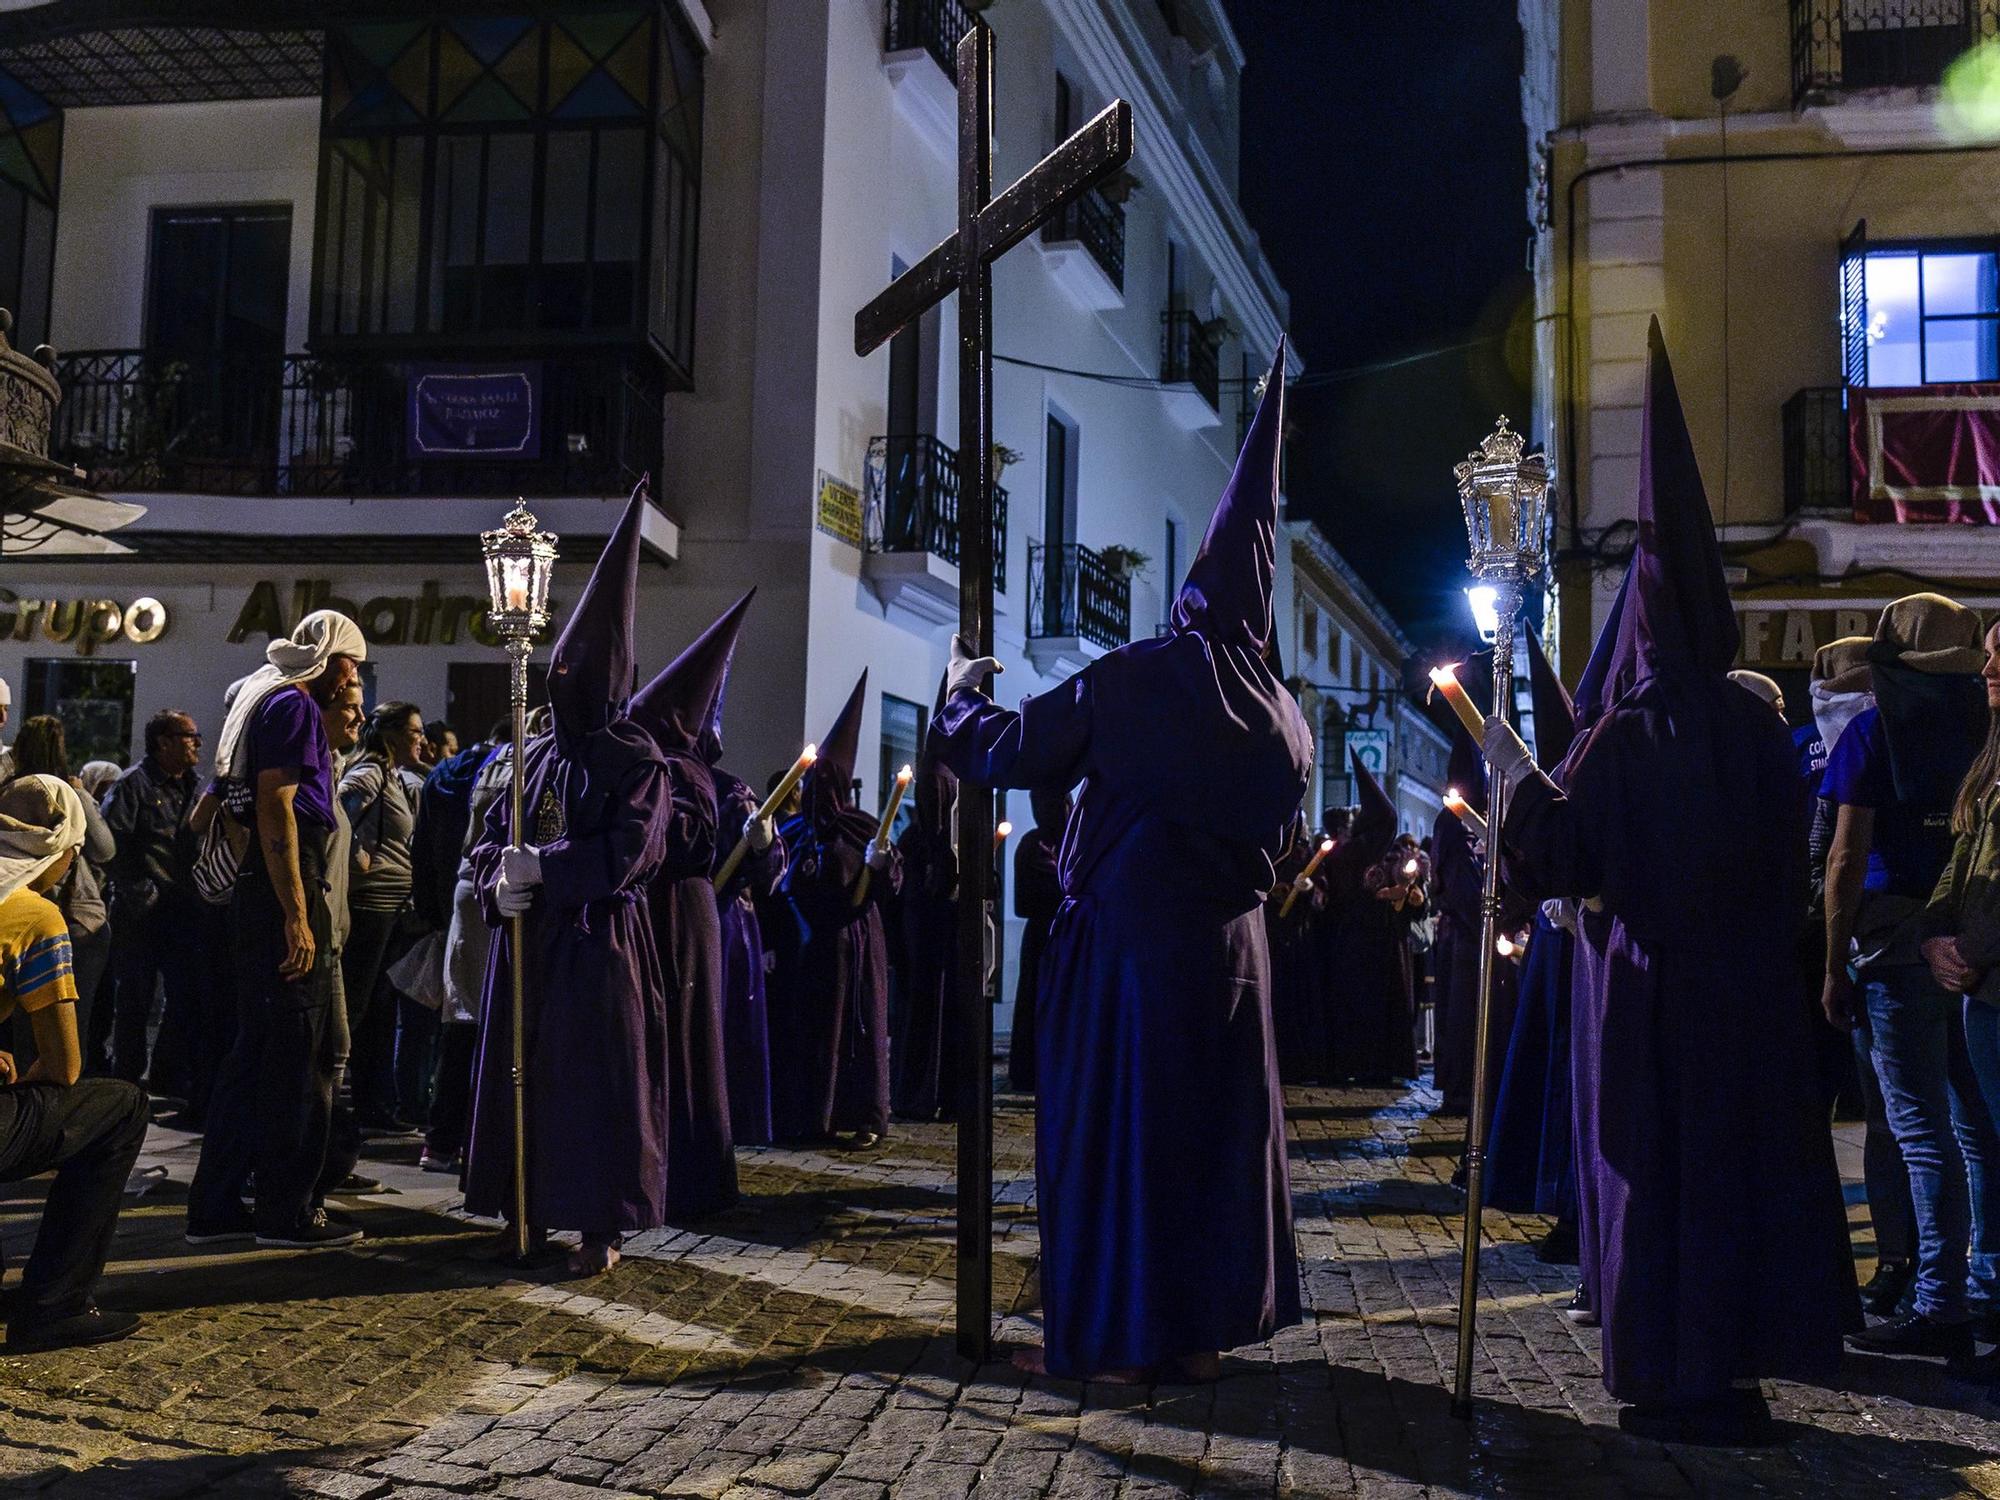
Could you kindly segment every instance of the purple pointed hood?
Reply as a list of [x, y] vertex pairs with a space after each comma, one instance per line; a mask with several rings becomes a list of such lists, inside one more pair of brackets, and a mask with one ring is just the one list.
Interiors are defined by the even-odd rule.
[[632, 699], [626, 714], [648, 732], [662, 749], [695, 752], [713, 723], [741, 623], [755, 593], [754, 587], [720, 616]]
[[1610, 608], [1601, 625], [1572, 699], [1578, 736], [1589, 729], [1616, 700], [1631, 680], [1631, 663], [1621, 656], [1622, 621], [1632, 587], [1633, 570], [1629, 564]]
[[[942, 763], [938, 736], [927, 734], [915, 763], [912, 793], [915, 803], [915, 815], [925, 834], [947, 842], [958, 789], [958, 777]], [[942, 714], [947, 700], [946, 677], [941, 675], [930, 722], [934, 724]]]
[[1618, 654], [1634, 664], [1634, 682], [1657, 676], [1720, 677], [1734, 662], [1739, 642], [1714, 524], [1657, 318], [1649, 329], [1648, 381], [1643, 415], [1637, 546], [1631, 564], [1633, 579], [1620, 622]]
[[571, 741], [602, 730], [614, 719], [631, 692], [636, 672], [634, 618], [641, 545], [641, 520], [648, 501], [648, 481], [643, 478], [635, 488], [553, 650], [547, 687], [559, 740]]
[[1281, 335], [1261, 399], [1231, 476], [1172, 609], [1172, 629], [1176, 634], [1198, 633], [1216, 641], [1239, 644], [1261, 654], [1273, 638], [1272, 589], [1274, 577], [1281, 427], [1283, 419], [1286, 342]]
[[1379, 858], [1397, 833], [1398, 819], [1394, 805], [1372, 772], [1363, 764], [1358, 753], [1350, 752], [1351, 765], [1358, 792], [1358, 807], [1353, 825], [1353, 841], [1370, 863]]
[[865, 698], [868, 673], [864, 667], [850, 695], [818, 747], [817, 757], [802, 784], [802, 807], [819, 833], [829, 835], [851, 805], [850, 791], [858, 749], [858, 739]]
[[1545, 770], [1554, 768], [1564, 759], [1577, 731], [1575, 707], [1542, 648], [1538, 633], [1531, 630], [1526, 633], [1531, 692], [1535, 721], [1537, 763]]

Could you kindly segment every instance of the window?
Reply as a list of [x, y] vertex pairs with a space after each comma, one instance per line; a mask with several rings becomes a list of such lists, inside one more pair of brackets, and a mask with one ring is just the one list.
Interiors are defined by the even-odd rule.
[[1307, 601], [1302, 607], [1301, 619], [1302, 653], [1307, 659], [1317, 659], [1319, 651], [1319, 613], [1315, 605]]
[[[914, 766], [921, 750], [928, 715], [920, 704], [884, 692], [881, 698], [881, 735], [878, 786], [878, 812], [886, 806], [898, 772], [905, 765]], [[899, 834], [913, 814], [913, 800], [906, 796], [897, 816], [893, 831]]]
[[316, 336], [485, 335], [497, 344], [530, 332], [575, 339], [645, 335], [685, 373], [691, 365], [702, 99], [699, 50], [672, 7], [562, 12], [553, 18], [462, 16], [435, 24], [372, 22], [335, 27], [329, 33], [313, 325]]
[[1163, 627], [1171, 622], [1171, 612], [1182, 582], [1180, 555], [1181, 523], [1173, 517], [1166, 517], [1165, 524], [1161, 594]]
[[1848, 384], [1885, 387], [2000, 381], [2000, 244], [1952, 242], [1921, 245], [1867, 245], [1864, 226], [1844, 247], [1842, 276], [1845, 376]]
[[26, 351], [48, 340], [50, 292], [62, 143], [62, 118], [57, 108], [10, 76], [0, 90], [0, 306], [11, 310], [15, 319], [13, 346]]
[[27, 659], [23, 717], [50, 714], [62, 721], [66, 749], [73, 771], [93, 759], [111, 760], [122, 766], [130, 764], [137, 662], [126, 660], [60, 658]]

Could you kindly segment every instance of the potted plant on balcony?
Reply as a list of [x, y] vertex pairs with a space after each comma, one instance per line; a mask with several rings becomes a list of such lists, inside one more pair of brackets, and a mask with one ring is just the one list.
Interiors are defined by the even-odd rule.
[[1143, 575], [1150, 561], [1149, 555], [1120, 544], [1113, 544], [1098, 551], [1107, 572], [1112, 578], [1122, 581], [1128, 581]]
[[1021, 452], [999, 442], [993, 442], [990, 449], [990, 473], [993, 484], [999, 486], [1006, 468], [1021, 461], [1024, 456]]

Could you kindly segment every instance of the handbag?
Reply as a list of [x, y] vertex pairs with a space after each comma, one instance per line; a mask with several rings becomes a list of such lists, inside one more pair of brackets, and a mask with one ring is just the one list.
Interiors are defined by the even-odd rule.
[[199, 897], [209, 905], [226, 905], [231, 900], [241, 866], [249, 847], [251, 831], [248, 821], [237, 813], [232, 804], [241, 800], [236, 794], [239, 783], [225, 783], [218, 798], [219, 805], [200, 838], [190, 870], [191, 881]]

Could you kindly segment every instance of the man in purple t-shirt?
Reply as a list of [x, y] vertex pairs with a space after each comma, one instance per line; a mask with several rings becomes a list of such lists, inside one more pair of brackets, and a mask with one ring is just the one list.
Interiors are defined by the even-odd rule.
[[[312, 1199], [324, 1157], [337, 1062], [330, 914], [326, 897], [328, 844], [335, 827], [333, 761], [321, 710], [354, 683], [366, 647], [351, 620], [323, 611], [303, 622], [290, 642], [272, 644], [271, 667], [245, 681], [225, 732], [217, 772], [249, 790], [255, 827], [237, 876], [231, 907], [239, 1017], [238, 1037], [218, 1079], [199, 1166], [190, 1195], [187, 1239], [196, 1245], [254, 1238], [260, 1245], [311, 1249], [358, 1240], [357, 1228], [331, 1222]], [[243, 1210], [238, 1192], [254, 1167], [256, 1191], [255, 1214]]]

